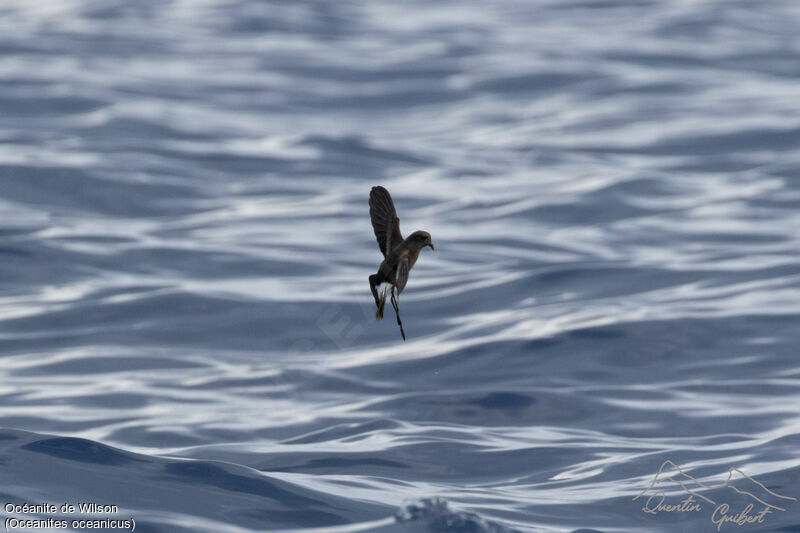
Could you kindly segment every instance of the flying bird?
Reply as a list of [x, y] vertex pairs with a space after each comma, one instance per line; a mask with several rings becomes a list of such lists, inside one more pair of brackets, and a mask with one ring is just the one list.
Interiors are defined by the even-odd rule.
[[369, 200], [371, 222], [379, 246], [384, 257], [377, 273], [369, 276], [370, 287], [377, 307], [376, 320], [382, 320], [387, 293], [391, 292], [391, 302], [395, 312], [403, 340], [406, 339], [399, 313], [398, 300], [400, 294], [407, 284], [409, 272], [416, 262], [422, 249], [427, 246], [434, 250], [430, 233], [423, 231], [416, 231], [404, 240], [399, 227], [399, 221], [390, 193], [382, 185], [371, 188]]

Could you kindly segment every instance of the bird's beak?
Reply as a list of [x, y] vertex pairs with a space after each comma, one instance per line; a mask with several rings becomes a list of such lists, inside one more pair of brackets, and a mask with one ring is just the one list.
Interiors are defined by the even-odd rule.
[[435, 250], [433, 243], [432, 242], [427, 245], [430, 246], [432, 250]]

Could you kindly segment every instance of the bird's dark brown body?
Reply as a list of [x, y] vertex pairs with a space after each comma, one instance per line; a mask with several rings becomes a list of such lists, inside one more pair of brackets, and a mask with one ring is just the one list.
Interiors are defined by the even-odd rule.
[[422, 248], [429, 246], [434, 249], [430, 234], [424, 231], [416, 231], [407, 238], [403, 238], [399, 228], [399, 220], [391, 196], [385, 188], [378, 186], [372, 188], [370, 195], [370, 214], [373, 227], [379, 246], [385, 257], [377, 272], [369, 277], [370, 285], [377, 306], [376, 319], [382, 319], [386, 296], [386, 290], [379, 294], [378, 287], [385, 282], [391, 284], [392, 304], [398, 316], [398, 320], [404, 340], [405, 335], [400, 321], [396, 298], [404, 289], [408, 279], [408, 275], [418, 258]]
[[409, 272], [413, 267], [419, 256], [421, 250], [411, 245], [404, 240], [386, 257], [379, 267], [378, 273], [382, 275], [384, 280], [396, 286], [396, 276], [399, 263], [407, 260]]

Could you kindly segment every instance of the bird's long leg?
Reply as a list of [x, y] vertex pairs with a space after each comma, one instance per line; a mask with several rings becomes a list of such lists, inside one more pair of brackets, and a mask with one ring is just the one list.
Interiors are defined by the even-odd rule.
[[392, 285], [391, 302], [393, 307], [396, 314], [397, 322], [400, 329], [403, 340], [405, 341], [406, 339], [402, 323], [399, 312], [399, 308], [394, 289], [396, 288]]

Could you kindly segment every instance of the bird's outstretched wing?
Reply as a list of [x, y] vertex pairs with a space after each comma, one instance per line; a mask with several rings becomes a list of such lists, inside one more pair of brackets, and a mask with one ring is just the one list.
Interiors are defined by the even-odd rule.
[[385, 258], [390, 253], [392, 249], [403, 241], [403, 238], [399, 228], [399, 222], [392, 199], [388, 191], [383, 186], [376, 186], [371, 189], [369, 201], [371, 222], [380, 248]]
[[409, 272], [410, 268], [408, 256], [401, 258], [398, 263], [397, 268], [395, 283], [398, 295], [402, 292], [408, 280]]

